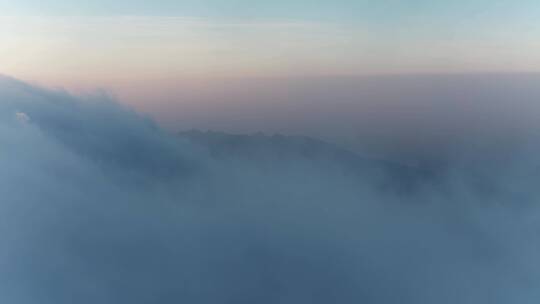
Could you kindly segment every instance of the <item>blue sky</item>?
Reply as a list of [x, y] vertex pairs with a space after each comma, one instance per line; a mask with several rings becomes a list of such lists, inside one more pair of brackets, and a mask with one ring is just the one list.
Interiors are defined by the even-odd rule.
[[382, 0], [378, 1], [360, 0], [336, 0], [332, 1], [312, 0], [280, 0], [270, 1], [236, 0], [166, 0], [150, 1], [142, 0], [120, 1], [98, 0], [90, 1], [56, 0], [25, 0], [19, 1], [1, 0], [0, 7], [5, 14], [74, 15], [142, 15], [214, 17], [237, 18], [278, 18], [353, 22], [359, 19], [370, 20], [374, 22], [393, 21], [397, 22], [414, 19], [449, 20], [482, 14], [491, 14], [503, 16], [514, 11], [528, 12], [532, 16], [539, 11], [540, 5], [538, 1], [530, 0], [513, 1], [509, 0], [466, 0], [444, 1], [420, 0]]
[[527, 32], [533, 32], [540, 35], [540, 1], [532, 0], [457, 0], [450, 1], [416, 0], [336, 0], [332, 1], [314, 0], [277, 0], [273, 1], [245, 0], [159, 0], [155, 1], [139, 0], [122, 0], [118, 1], [102, 0], [85, 1], [75, 0], [0, 0], [0, 15], [27, 16], [138, 16], [156, 17], [161, 16], [196, 18], [225, 22], [236, 21], [257, 21], [330, 23], [347, 28], [360, 28], [381, 33], [381, 40], [392, 39], [391, 34], [397, 30], [406, 28], [410, 36], [418, 35], [431, 36], [435, 39], [439, 36], [451, 33], [456, 36], [467, 35], [472, 32], [487, 36], [514, 29], [517, 36]]

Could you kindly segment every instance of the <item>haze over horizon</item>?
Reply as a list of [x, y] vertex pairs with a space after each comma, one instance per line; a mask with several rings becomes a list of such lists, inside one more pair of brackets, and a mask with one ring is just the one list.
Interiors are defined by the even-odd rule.
[[[14, 2], [3, 0], [0, 4], [3, 46], [2, 65], [31, 77], [39, 77], [46, 81], [53, 81], [69, 75], [83, 82], [106, 76], [110, 79], [192, 76], [224, 76], [313, 75], [404, 73], [491, 72], [539, 72], [537, 37], [540, 31], [540, 23], [536, 17], [540, 7], [536, 1], [485, 0], [438, 2], [415, 0], [405, 2], [397, 0], [369, 1], [292, 1], [192, 0], [176, 1], [160, 0], [150, 4], [143, 1], [96, 1], [85, 3], [62, 0], [27, 0]], [[44, 71], [47, 65], [56, 65], [54, 71]], [[83, 70], [68, 70], [75, 64]], [[29, 57], [41, 51], [41, 58]]]
[[385, 155], [409, 145], [411, 150], [447, 150], [448, 145], [466, 145], [477, 140], [505, 142], [530, 131], [540, 116], [536, 106], [540, 93], [536, 85], [540, 71], [540, 17], [540, 3], [536, 1], [485, 0], [463, 1], [332, 1], [231, 1], [217, 0], [195, 1], [94, 1], [86, 3], [63, 0], [27, 1], [5, 1], [0, 1], [0, 73], [46, 87], [62, 88], [79, 95], [104, 90], [122, 102], [150, 116], [171, 131], [195, 129], [243, 133], [259, 132], [307, 135], [335, 142], [356, 150]]

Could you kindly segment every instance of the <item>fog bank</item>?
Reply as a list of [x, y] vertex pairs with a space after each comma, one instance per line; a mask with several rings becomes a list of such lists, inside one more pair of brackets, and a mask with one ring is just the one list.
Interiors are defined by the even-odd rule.
[[[351, 161], [337, 156], [331, 158], [311, 157], [309, 151], [320, 148], [315, 143], [306, 151], [254, 158], [235, 152], [232, 157], [218, 157], [203, 144], [165, 132], [149, 119], [117, 103], [113, 98], [100, 94], [78, 97], [64, 92], [38, 88], [3, 76], [0, 80], [0, 244], [3, 249], [0, 255], [0, 302], [33, 304], [96, 303], [473, 303], [535, 303], [540, 295], [539, 225], [537, 156], [534, 149], [514, 149], [505, 155], [505, 162], [480, 162], [473, 166], [458, 162], [448, 164], [433, 180], [429, 179], [405, 193], [379, 188], [381, 180], [395, 178], [381, 162], [357, 156], [368, 164], [364, 169], [352, 172], [341, 164]], [[393, 170], [422, 170], [396, 165]]]

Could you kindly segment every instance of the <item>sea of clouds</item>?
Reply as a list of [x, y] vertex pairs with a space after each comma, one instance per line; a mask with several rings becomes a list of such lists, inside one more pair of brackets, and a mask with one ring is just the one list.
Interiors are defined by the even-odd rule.
[[148, 119], [120, 105], [104, 94], [76, 97], [65, 92], [43, 89], [3, 76], [0, 86], [0, 302], [17, 304], [118, 303], [419, 303], [490, 303], [537, 303], [540, 293], [540, 228], [538, 204], [538, 168], [531, 150], [506, 154], [503, 160], [486, 165], [465, 163], [446, 167], [436, 186], [429, 183], [406, 195], [385, 192], [376, 186], [378, 179], [385, 178], [383, 170], [368, 170], [363, 174], [349, 174], [330, 162], [319, 163], [307, 158], [266, 160], [265, 165], [250, 161], [217, 159], [202, 147], [163, 131]]

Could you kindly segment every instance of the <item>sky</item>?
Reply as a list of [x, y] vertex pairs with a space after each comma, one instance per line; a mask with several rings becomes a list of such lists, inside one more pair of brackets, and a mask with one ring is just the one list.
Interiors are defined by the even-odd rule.
[[2, 67], [5, 72], [46, 81], [58, 81], [68, 79], [81, 84], [87, 81], [122, 79], [157, 77], [232, 76], [347, 75], [388, 73], [522, 71], [537, 71], [540, 67], [539, 43], [536, 38], [540, 33], [540, 5], [535, 1], [379, 1], [169, 1], [27, 1], [0, 2], [2, 16]]
[[[354, 1], [350, 0], [330, 1], [233, 1], [217, 0], [195, 1], [134, 1], [0, 0], [0, 73], [43, 86], [83, 93], [104, 89], [122, 102], [150, 115], [172, 130], [191, 128], [216, 129], [234, 132], [267, 131], [318, 135], [332, 126], [318, 121], [311, 124], [323, 126], [315, 130], [299, 121], [319, 115], [311, 109], [331, 108], [336, 103], [341, 112], [337, 116], [348, 116], [352, 108], [359, 115], [373, 108], [374, 100], [393, 98], [406, 106], [415, 107], [407, 101], [415, 96], [403, 96], [403, 86], [409, 85], [409, 92], [423, 83], [422, 76], [412, 85], [409, 75], [478, 75], [473, 82], [481, 88], [487, 74], [533, 74], [540, 71], [540, 2], [531, 0], [513, 1], [508, 0], [406, 1]], [[384, 89], [358, 91], [357, 87], [370, 88], [368, 78], [385, 79], [391, 75], [403, 75], [400, 85], [394, 80], [378, 82]], [[438, 103], [428, 99], [438, 94], [424, 90], [421, 94], [426, 105]], [[326, 99], [314, 98], [314, 92], [327, 86]], [[448, 87], [467, 81], [459, 77], [437, 87]], [[342, 123], [344, 128], [358, 128], [354, 117]], [[381, 117], [393, 116], [395, 108], [385, 112], [377, 105]], [[504, 78], [504, 86], [512, 86], [512, 80]], [[392, 91], [392, 97], [381, 95], [382, 91]]]

